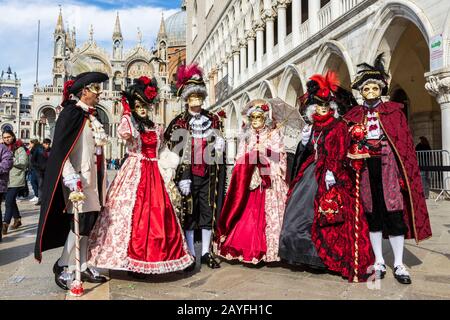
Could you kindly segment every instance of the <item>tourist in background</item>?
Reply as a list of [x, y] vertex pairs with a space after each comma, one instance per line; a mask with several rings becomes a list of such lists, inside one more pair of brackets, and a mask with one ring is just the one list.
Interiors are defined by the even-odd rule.
[[[430, 182], [431, 176], [429, 171], [423, 171], [421, 170], [420, 172], [423, 186], [424, 190], [425, 198], [427, 199], [429, 198], [430, 188]], [[416, 145], [415, 150], [416, 151], [428, 151], [432, 150], [432, 149], [428, 140], [425, 136], [420, 136], [422, 137], [419, 137], [420, 142]], [[422, 154], [424, 155], [418, 157], [419, 163], [419, 167], [432, 165], [430, 162], [430, 156], [426, 154]]]
[[5, 130], [2, 135], [4, 143], [13, 154], [13, 166], [9, 173], [9, 181], [6, 195], [5, 210], [5, 219], [3, 223], [2, 231], [3, 235], [6, 235], [12, 218], [14, 217], [14, 222], [11, 228], [16, 229], [22, 225], [20, 213], [17, 204], [16, 199], [19, 192], [26, 184], [25, 176], [28, 165], [28, 156], [25, 148], [23, 145], [22, 141], [16, 139], [14, 132], [10, 130]]
[[[0, 224], [2, 224], [2, 219], [1, 204], [3, 200], [4, 196], [7, 191], [9, 179], [9, 173], [12, 167], [13, 163], [13, 154], [5, 144], [1, 143], [0, 146]], [[0, 241], [2, 241], [2, 232], [0, 232]]]

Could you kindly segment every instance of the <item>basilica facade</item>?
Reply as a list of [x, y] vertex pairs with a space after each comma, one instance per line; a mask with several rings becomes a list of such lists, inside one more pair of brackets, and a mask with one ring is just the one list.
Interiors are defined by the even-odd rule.
[[[426, 136], [434, 149], [450, 150], [450, 2], [435, 0], [229, 0], [220, 1], [205, 0], [186, 0], [187, 21], [187, 62], [196, 61], [206, 70], [209, 93], [208, 107], [214, 110], [223, 109], [227, 110], [226, 133], [232, 148], [242, 122], [241, 110], [250, 99], [280, 97], [293, 107], [298, 97], [305, 92], [308, 79], [312, 74], [335, 70], [339, 75], [342, 85], [348, 89], [357, 72], [357, 64], [364, 62], [372, 63], [379, 52], [384, 52], [391, 77], [388, 98], [406, 105], [405, 110], [416, 144], [419, 136]], [[288, 150], [293, 152], [297, 142], [294, 131], [287, 139]], [[353, 92], [360, 99], [359, 92]]]
[[122, 158], [125, 152], [124, 142], [117, 137], [117, 128], [122, 112], [122, 107], [120, 102], [121, 91], [135, 79], [143, 75], [157, 78], [160, 91], [160, 102], [154, 107], [153, 120], [159, 123], [168, 123], [181, 109], [181, 102], [175, 97], [174, 88], [176, 70], [177, 66], [185, 62], [186, 52], [185, 45], [186, 35], [186, 11], [181, 11], [166, 19], [162, 18], [155, 48], [147, 48], [142, 41], [142, 33], [138, 31], [138, 40], [135, 46], [130, 50], [124, 51], [123, 38], [119, 14], [117, 15], [112, 36], [111, 49], [108, 50], [97, 45], [93, 28], [90, 28], [88, 41], [78, 46], [76, 30], [67, 30], [63, 24], [62, 12], [60, 11], [54, 33], [53, 78], [53, 83], [45, 86], [36, 85], [33, 92], [31, 114], [33, 119], [31, 135], [41, 140], [47, 137], [52, 138], [57, 117], [61, 109], [60, 104], [62, 99], [63, 85], [66, 80], [83, 72], [92, 71], [99, 71], [108, 74], [109, 80], [103, 83], [103, 91], [97, 108], [99, 117], [111, 139], [111, 143], [106, 148], [105, 154], [107, 158]]

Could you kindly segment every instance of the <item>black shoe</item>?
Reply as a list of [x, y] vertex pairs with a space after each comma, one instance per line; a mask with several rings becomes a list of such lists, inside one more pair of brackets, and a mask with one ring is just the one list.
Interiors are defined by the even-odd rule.
[[55, 263], [53, 267], [53, 271], [55, 275], [59, 276], [64, 270], [65, 267], [68, 267], [66, 266], [62, 266], [62, 267], [58, 265], [59, 258]]
[[189, 273], [189, 272], [193, 272], [195, 269], [196, 265], [196, 261], [195, 257], [193, 257], [194, 259], [193, 263], [184, 269], [183, 271]]
[[384, 278], [386, 274], [386, 266], [385, 264], [377, 263], [372, 266], [373, 270], [372, 273], [368, 273], [369, 278], [370, 277], [374, 275], [375, 275], [375, 279], [384, 279]]
[[68, 290], [70, 289], [67, 284], [67, 280], [65, 280], [60, 277], [62, 275], [60, 274], [55, 273], [55, 282], [58, 286], [59, 287], [64, 290]]
[[201, 258], [201, 264], [207, 264], [208, 266], [209, 267], [213, 269], [220, 268], [220, 264], [208, 253], [205, 253]]
[[[411, 284], [412, 282], [409, 274], [404, 266], [398, 266], [394, 268], [394, 276], [400, 284]], [[399, 274], [396, 273], [399, 271]]]
[[35, 206], [40, 206], [41, 205], [41, 201], [39, 201], [35, 203]]
[[103, 276], [94, 274], [89, 267], [85, 271], [81, 272], [81, 281], [85, 282], [96, 283], [105, 283], [107, 280], [107, 278]]

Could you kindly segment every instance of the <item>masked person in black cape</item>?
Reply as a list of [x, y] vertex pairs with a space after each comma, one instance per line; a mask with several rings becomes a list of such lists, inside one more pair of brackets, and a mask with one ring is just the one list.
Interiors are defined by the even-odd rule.
[[95, 107], [98, 102], [101, 91], [101, 84], [108, 79], [108, 75], [97, 72], [86, 72], [79, 75], [72, 80], [67, 81], [64, 86], [64, 99], [62, 103], [63, 108], [56, 123], [53, 148], [48, 161], [42, 189], [40, 217], [35, 247], [35, 257], [40, 263], [44, 251], [65, 245], [61, 257], [55, 262], [53, 269], [56, 284], [64, 290], [68, 290], [75, 264], [71, 259], [75, 246], [76, 236], [74, 232], [73, 215], [73, 206], [69, 198], [70, 191], [83, 191], [86, 198], [79, 206], [80, 250], [81, 276], [82, 281], [101, 283], [107, 280], [94, 269], [88, 267], [86, 261], [88, 238], [100, 210], [105, 201], [106, 189], [106, 164], [103, 152], [103, 146], [109, 141], [101, 123], [95, 117], [96, 111]]
[[[225, 180], [226, 176], [225, 159], [225, 143], [222, 132], [223, 126], [220, 117], [202, 108], [203, 103], [207, 95], [206, 86], [203, 80], [202, 70], [195, 63], [187, 66], [179, 66], [177, 73], [177, 79], [178, 95], [186, 102], [186, 110], [174, 118], [165, 131], [165, 140], [172, 151], [179, 152], [182, 160], [177, 170], [175, 181], [182, 196], [182, 220], [190, 253], [195, 257], [194, 242], [194, 230], [201, 230], [202, 242], [202, 252], [201, 263], [206, 264], [211, 268], [220, 268], [219, 264], [211, 254], [211, 240], [217, 215], [221, 210], [225, 194]], [[196, 264], [192, 264], [186, 271], [194, 270]]]

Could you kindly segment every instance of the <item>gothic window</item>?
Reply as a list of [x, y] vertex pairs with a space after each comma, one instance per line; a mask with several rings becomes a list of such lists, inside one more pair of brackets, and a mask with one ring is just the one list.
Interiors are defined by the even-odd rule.
[[11, 115], [11, 105], [6, 105], [5, 108], [4, 114], [7, 115]]
[[118, 59], [122, 58], [120, 56], [120, 41], [118, 40], [117, 39], [114, 43], [114, 54], [113, 52], [114, 59]]
[[55, 53], [56, 56], [63, 56], [64, 54], [63, 42], [62, 38], [58, 38], [56, 42]]

